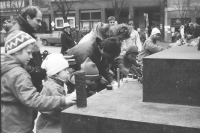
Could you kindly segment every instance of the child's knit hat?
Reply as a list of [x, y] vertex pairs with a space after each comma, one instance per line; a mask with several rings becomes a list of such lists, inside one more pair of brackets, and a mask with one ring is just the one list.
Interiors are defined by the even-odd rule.
[[56, 53], [48, 55], [42, 63], [41, 68], [45, 69], [47, 71], [47, 75], [50, 76], [52, 76], [56, 74], [64, 69], [69, 67], [68, 61], [64, 59], [64, 58], [62, 54], [54, 54]]
[[35, 39], [28, 34], [22, 31], [15, 31], [11, 33], [7, 36], [5, 43], [5, 52], [10, 55], [11, 54], [12, 54], [22, 49], [28, 45], [32, 43], [35, 43], [36, 41]]
[[81, 71], [82, 69], [85, 73], [85, 77], [88, 78], [99, 78], [99, 72], [98, 68], [97, 68], [95, 63], [93, 63], [89, 57], [81, 64]]

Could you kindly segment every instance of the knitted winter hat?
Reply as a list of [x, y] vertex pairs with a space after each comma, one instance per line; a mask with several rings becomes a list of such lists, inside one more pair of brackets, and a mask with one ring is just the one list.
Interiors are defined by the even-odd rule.
[[82, 69], [85, 73], [85, 77], [88, 78], [92, 78], [99, 77], [99, 72], [98, 68], [97, 68], [95, 63], [93, 63], [89, 57], [81, 64], [81, 71]]
[[153, 28], [151, 34], [152, 35], [156, 35], [154, 34], [160, 33], [161, 34], [160, 30], [157, 28]]
[[127, 49], [126, 54], [134, 53], [138, 53], [138, 49], [137, 46], [133, 45], [132, 45]]
[[63, 55], [61, 54], [52, 54], [48, 55], [42, 63], [41, 68], [45, 69], [47, 71], [47, 75], [50, 76], [54, 75], [63, 70], [64, 69], [69, 67], [68, 61], [64, 59]]
[[22, 31], [16, 31], [11, 33], [7, 36], [5, 43], [5, 52], [10, 55], [11, 54], [12, 54], [22, 49], [28, 45], [36, 42], [37, 41], [28, 34]]

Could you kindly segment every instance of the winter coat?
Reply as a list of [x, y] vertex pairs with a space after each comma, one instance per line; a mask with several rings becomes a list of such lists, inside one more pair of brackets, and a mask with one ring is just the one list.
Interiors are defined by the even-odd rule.
[[25, 69], [23, 69], [21, 64], [20, 64], [18, 60], [11, 56], [6, 54], [1, 54], [1, 123], [2, 133], [30, 133], [32, 129], [32, 113], [33, 109], [41, 111], [57, 110], [60, 111], [62, 106], [65, 106], [65, 97], [56, 96], [54, 97], [46, 97], [42, 95], [39, 94], [36, 89], [33, 85], [31, 81], [31, 77], [30, 76]]
[[159, 46], [155, 43], [153, 42], [151, 38], [147, 38], [143, 45], [143, 49], [142, 50], [139, 54], [138, 56], [138, 60], [141, 62], [143, 62], [143, 58], [147, 56], [158, 52], [163, 50], [164, 48], [160, 46]]
[[[38, 92], [40, 92], [42, 89], [42, 80], [45, 79], [46, 75], [46, 71], [45, 70], [41, 68], [42, 59], [40, 51], [36, 51], [38, 52], [33, 52], [32, 54], [33, 58], [31, 58], [29, 63], [28, 64], [25, 69], [27, 70], [27, 71], [31, 76], [32, 82], [35, 87], [36, 87]], [[32, 28], [30, 24], [28, 24], [19, 14], [18, 18], [19, 16], [18, 20], [18, 24], [17, 22], [10, 30], [8, 34], [10, 34], [15, 31], [18, 30], [24, 31], [25, 32], [32, 36], [34, 38], [36, 38], [34, 34], [36, 31]]]
[[82, 31], [78, 30], [77, 32], [76, 29], [73, 33], [74, 41], [78, 44], [81, 39], [82, 39], [83, 35]]
[[92, 39], [91, 41], [93, 42], [86, 42], [80, 43], [71, 49], [70, 48], [67, 52], [68, 55], [74, 55], [78, 68], [76, 68], [76, 70], [80, 70], [80, 66], [86, 59], [88, 57], [95, 63], [99, 71], [99, 74], [109, 81], [110, 83], [113, 79], [112, 76], [109, 72], [109, 66], [106, 62], [104, 58], [102, 57], [99, 49], [95, 40], [95, 43], [94, 44]]
[[[41, 112], [41, 114], [38, 118], [36, 126], [36, 129], [37, 133], [61, 133], [61, 112], [59, 111], [44, 111], [46, 112]], [[64, 83], [58, 79], [52, 76], [53, 77], [47, 77], [49, 78], [45, 81], [44, 86], [40, 94], [42, 95], [49, 96], [66, 96], [66, 93], [64, 89]]]
[[61, 53], [63, 54], [69, 49], [75, 46], [76, 45], [74, 41], [74, 39], [72, 33], [68, 33], [64, 31], [63, 32], [61, 35]]
[[[115, 73], [116, 76], [117, 74], [116, 69], [119, 68], [121, 73], [123, 76], [124, 77], [125, 77], [130, 73], [131, 73], [130, 69], [134, 66], [136, 68], [140, 68], [140, 66], [136, 61], [135, 59], [135, 62], [130, 62], [126, 57], [126, 53], [125, 55], [121, 55], [116, 58], [115, 59], [112, 65], [112, 69]], [[133, 73], [133, 74], [137, 75], [134, 73]]]

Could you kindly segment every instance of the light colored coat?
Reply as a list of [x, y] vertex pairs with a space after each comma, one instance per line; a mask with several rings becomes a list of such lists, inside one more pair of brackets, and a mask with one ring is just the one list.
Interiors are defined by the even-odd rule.
[[[44, 111], [46, 112], [41, 112], [41, 114], [38, 118], [38, 119], [36, 123], [36, 132], [39, 133], [61, 133], [61, 111]], [[64, 88], [64, 84], [63, 82], [59, 80], [54, 77], [48, 77], [47, 81], [45, 81], [44, 86], [41, 92], [41, 95], [50, 96], [66, 96], [66, 93]]]

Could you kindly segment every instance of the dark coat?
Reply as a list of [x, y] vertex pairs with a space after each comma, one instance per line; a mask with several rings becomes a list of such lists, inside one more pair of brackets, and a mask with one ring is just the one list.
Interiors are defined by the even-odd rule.
[[78, 44], [81, 39], [82, 39], [83, 35], [82, 31], [78, 30], [77, 32], [76, 29], [73, 33], [73, 36], [76, 43]]
[[[46, 75], [46, 71], [45, 70], [41, 68], [42, 59], [40, 51], [36, 51], [38, 52], [33, 52], [32, 56], [33, 56], [25, 69], [27, 70], [27, 71], [31, 76], [32, 82], [35, 87], [36, 87], [38, 92], [40, 92], [42, 89], [42, 80], [45, 79]], [[34, 34], [36, 31], [31, 27], [32, 26], [25, 21], [27, 20], [24, 20], [19, 14], [18, 18], [19, 16], [18, 20], [18, 24], [17, 22], [10, 30], [8, 34], [9, 34], [14, 31], [19, 30], [23, 31], [27, 33], [32, 36], [32, 37], [36, 39], [35, 35]]]
[[74, 55], [75, 57], [76, 62], [78, 67], [77, 70], [81, 69], [80, 68], [80, 66], [86, 59], [88, 57], [95, 63], [99, 71], [99, 74], [109, 81], [110, 83], [113, 79], [112, 76], [109, 72], [109, 66], [106, 62], [104, 58], [102, 58], [101, 54], [96, 42], [95, 43], [91, 43], [85, 42], [87, 43], [81, 43], [77, 45], [71, 49], [70, 48], [67, 52], [68, 55]]
[[64, 31], [63, 32], [61, 35], [61, 53], [63, 54], [69, 49], [75, 46], [76, 45], [74, 41], [74, 39], [72, 33], [68, 33]]
[[140, 69], [140, 65], [136, 62], [136, 59], [135, 62], [131, 62], [126, 58], [126, 54], [122, 55], [121, 55], [116, 58], [115, 59], [112, 65], [112, 69], [116, 76], [117, 74], [117, 73], [116, 69], [119, 68], [122, 75], [121, 79], [122, 78], [125, 77], [130, 73], [135, 74], [133, 75], [137, 75], [132, 69], [132, 67], [136, 68], [140, 74], [142, 73]]

